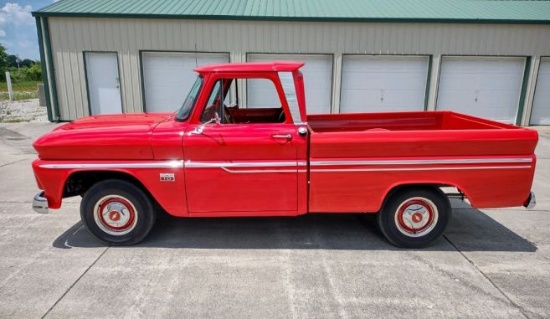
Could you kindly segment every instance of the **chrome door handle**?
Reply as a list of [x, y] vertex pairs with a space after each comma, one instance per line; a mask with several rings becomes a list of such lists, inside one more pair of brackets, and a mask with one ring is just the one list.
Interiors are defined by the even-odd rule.
[[276, 139], [283, 139], [290, 140], [292, 139], [292, 135], [290, 134], [273, 134], [272, 137]]

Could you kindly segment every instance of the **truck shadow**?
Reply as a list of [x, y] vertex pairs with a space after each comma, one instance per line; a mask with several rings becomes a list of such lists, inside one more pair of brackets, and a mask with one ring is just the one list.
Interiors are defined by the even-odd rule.
[[[146, 240], [135, 247], [188, 248], [197, 249], [322, 249], [345, 250], [400, 250], [387, 242], [377, 228], [375, 218], [363, 218], [364, 215], [338, 214], [313, 214], [299, 217], [283, 218], [278, 217], [270, 218], [174, 218], [167, 216], [160, 218]], [[490, 251], [535, 252], [538, 248], [532, 243], [513, 232], [485, 214], [475, 209], [458, 207], [453, 209], [453, 217], [443, 238], [424, 250], [431, 251]], [[96, 241], [84, 226], [78, 222], [55, 240], [52, 246], [66, 250], [74, 247], [99, 247], [103, 245]]]

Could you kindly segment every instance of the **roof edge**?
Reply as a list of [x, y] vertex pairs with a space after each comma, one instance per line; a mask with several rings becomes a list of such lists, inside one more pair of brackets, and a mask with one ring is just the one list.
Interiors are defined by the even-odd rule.
[[465, 23], [488, 24], [550, 24], [550, 20], [501, 19], [477, 19], [429, 18], [365, 18], [343, 17], [299, 17], [295, 16], [291, 17], [271, 16], [245, 16], [223, 15], [177, 15], [155, 14], [121, 14], [99, 13], [69, 13], [35, 11], [31, 12], [33, 17], [59, 17], [82, 18], [111, 18], [156, 19], [172, 19], [195, 20], [245, 21], [271, 21], [294, 22], [341, 22], [364, 23], [373, 23], [377, 22], [388, 23]]

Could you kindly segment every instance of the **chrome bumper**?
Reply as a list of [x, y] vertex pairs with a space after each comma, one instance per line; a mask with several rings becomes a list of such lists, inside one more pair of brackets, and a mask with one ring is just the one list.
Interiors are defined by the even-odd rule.
[[49, 213], [48, 204], [48, 200], [44, 197], [44, 193], [43, 191], [38, 193], [34, 196], [33, 203], [33, 210], [39, 213], [45, 214]]
[[524, 207], [528, 208], [526, 209], [531, 209], [535, 207], [536, 203], [536, 198], [534, 193], [532, 192], [530, 192], [529, 196], [524, 204]]

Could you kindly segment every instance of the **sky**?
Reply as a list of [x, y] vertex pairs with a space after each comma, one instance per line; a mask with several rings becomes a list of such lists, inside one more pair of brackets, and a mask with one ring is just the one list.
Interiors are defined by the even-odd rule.
[[0, 0], [0, 43], [5, 47], [8, 54], [17, 55], [21, 60], [25, 59], [40, 60], [39, 52], [35, 18], [31, 16], [31, 12], [42, 8], [57, 1], [54, 0]]

